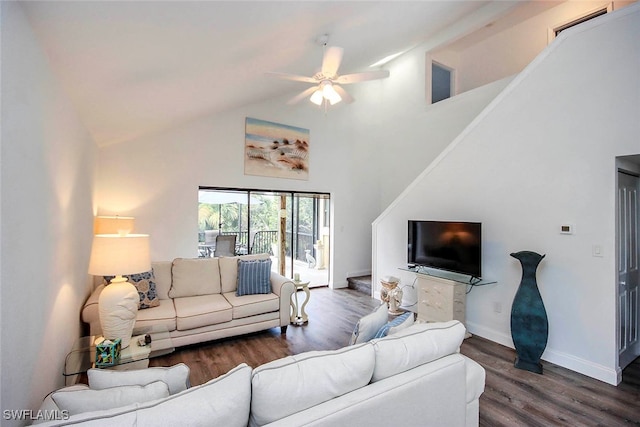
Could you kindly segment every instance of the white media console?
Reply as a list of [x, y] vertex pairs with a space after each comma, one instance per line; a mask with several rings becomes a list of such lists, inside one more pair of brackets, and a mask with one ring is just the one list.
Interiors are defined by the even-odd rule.
[[[414, 272], [416, 276], [417, 294], [417, 320], [425, 322], [441, 322], [453, 320], [458, 320], [465, 325], [466, 307], [466, 295], [472, 286], [483, 286], [497, 282], [475, 278], [455, 273], [423, 267], [415, 268], [402, 268], [402, 270]], [[467, 332], [467, 337], [471, 336]]]

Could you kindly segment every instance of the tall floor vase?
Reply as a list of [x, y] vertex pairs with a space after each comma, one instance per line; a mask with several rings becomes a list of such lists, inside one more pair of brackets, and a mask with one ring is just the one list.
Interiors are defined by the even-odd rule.
[[544, 372], [539, 359], [546, 348], [548, 336], [548, 319], [542, 298], [538, 289], [536, 278], [536, 271], [539, 264], [545, 256], [527, 250], [509, 254], [520, 261], [522, 268], [522, 278], [512, 305], [511, 316], [511, 332], [517, 355], [514, 365], [517, 368], [541, 374]]

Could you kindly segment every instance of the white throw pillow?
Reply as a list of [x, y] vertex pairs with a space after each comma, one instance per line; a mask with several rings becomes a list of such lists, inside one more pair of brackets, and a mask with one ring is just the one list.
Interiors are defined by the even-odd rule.
[[92, 389], [99, 390], [118, 386], [133, 385], [138, 385], [143, 386], [156, 381], [162, 381], [168, 385], [170, 395], [186, 390], [189, 386], [189, 378], [190, 370], [188, 366], [182, 363], [169, 367], [155, 367], [137, 370], [123, 371], [91, 368], [87, 371], [89, 387]]
[[116, 387], [100, 390], [84, 389], [86, 390], [60, 390], [52, 394], [52, 399], [61, 410], [66, 410], [71, 415], [87, 412], [117, 408], [131, 404], [164, 398], [169, 396], [169, 392], [167, 384], [161, 381], [157, 381], [145, 386], [126, 386]]
[[264, 425], [319, 404], [365, 386], [370, 382], [375, 362], [373, 348], [369, 342], [360, 345], [347, 347], [332, 351], [312, 351], [280, 359], [263, 365], [255, 369], [252, 374], [251, 425]]
[[384, 302], [371, 313], [361, 318], [357, 323], [351, 337], [350, 345], [366, 342], [372, 339], [381, 327], [387, 323], [388, 316], [387, 307]]
[[372, 383], [411, 369], [426, 363], [457, 352], [464, 338], [466, 330], [463, 324], [457, 320], [439, 323], [417, 323], [392, 335], [372, 341], [375, 352], [375, 365]]
[[248, 425], [251, 396], [251, 368], [245, 364], [241, 364], [229, 372], [202, 385], [193, 387], [160, 401], [151, 403], [137, 411], [137, 418], [139, 425], [156, 426], [160, 425], [173, 426], [203, 426], [216, 425], [228, 427]]
[[227, 373], [204, 384], [192, 387], [184, 391], [159, 400], [131, 404], [125, 407], [102, 411], [88, 412], [73, 416], [63, 425], [75, 425], [83, 423], [93, 426], [107, 427], [128, 425], [145, 426], [182, 426], [189, 427], [217, 425], [227, 427], [246, 427], [248, 423], [251, 397], [251, 368], [243, 363]]
[[[59, 420], [66, 416], [61, 412], [61, 410], [52, 399], [52, 394], [63, 391], [67, 392], [70, 391], [85, 390], [89, 390], [89, 387], [85, 384], [74, 384], [76, 385], [67, 386], [61, 389], [52, 392], [48, 395], [45, 398], [39, 409], [43, 414], [47, 413], [55, 416], [54, 420]], [[48, 421], [53, 421], [45, 417], [37, 417], [33, 420], [32, 425], [44, 423]]]

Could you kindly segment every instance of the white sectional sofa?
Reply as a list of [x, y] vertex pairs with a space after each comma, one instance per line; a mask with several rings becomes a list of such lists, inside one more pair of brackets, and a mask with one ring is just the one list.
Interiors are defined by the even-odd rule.
[[[470, 427], [479, 425], [479, 398], [484, 390], [485, 372], [481, 366], [458, 352], [466, 331], [458, 320], [444, 323], [415, 324], [386, 337], [332, 351], [313, 351], [283, 358], [255, 368], [242, 364], [224, 375], [198, 386], [188, 388], [188, 372], [177, 378], [175, 374], [185, 370], [184, 364], [169, 368], [151, 368], [137, 372], [89, 372], [89, 387], [78, 385], [57, 391], [47, 397], [41, 408], [43, 414], [57, 414], [66, 420], [49, 421], [42, 425], [137, 426], [181, 425], [190, 426], [331, 426], [369, 427], [394, 425], [405, 426]], [[138, 396], [142, 386], [149, 397], [145, 402], [137, 397], [122, 397], [127, 393]], [[111, 401], [114, 407], [104, 408]]]
[[[153, 262], [152, 267], [157, 299], [153, 307], [138, 310], [135, 329], [142, 330], [164, 328], [170, 332], [172, 346], [176, 347], [279, 327], [284, 334], [290, 321], [290, 300], [295, 287], [291, 280], [271, 271], [270, 279], [271, 289], [266, 293], [236, 296], [238, 277], [238, 261], [269, 260], [269, 254], [260, 254], [233, 257], [207, 258], [178, 258], [172, 261]], [[90, 324], [90, 335], [101, 335], [101, 329], [98, 310], [98, 298], [104, 288], [103, 279], [98, 277], [99, 283], [84, 305], [82, 312], [83, 321]]]

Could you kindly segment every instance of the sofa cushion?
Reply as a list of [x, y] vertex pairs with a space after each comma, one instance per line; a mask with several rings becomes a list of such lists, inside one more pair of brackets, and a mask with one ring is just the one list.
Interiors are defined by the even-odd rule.
[[167, 384], [169, 392], [172, 395], [185, 390], [189, 387], [189, 376], [190, 368], [182, 362], [171, 367], [155, 367], [143, 369], [122, 371], [116, 370], [91, 368], [87, 372], [89, 387], [94, 390], [100, 390], [118, 386], [136, 385], [143, 386], [147, 385], [156, 381], [161, 381]]
[[[133, 274], [129, 274], [122, 276], [136, 288], [140, 298], [138, 308], [143, 309], [154, 307], [159, 305], [159, 299], [157, 293], [155, 279], [153, 270], [145, 272]], [[109, 283], [115, 276], [104, 276], [105, 285]]]
[[453, 353], [457, 352], [464, 338], [466, 329], [458, 320], [439, 323], [417, 323], [392, 335], [372, 341], [375, 352], [375, 367], [372, 380], [374, 382], [397, 374]]
[[190, 259], [178, 258], [173, 261], [172, 272], [172, 285], [168, 295], [172, 298], [196, 296], [201, 295], [220, 294], [221, 292], [219, 267], [217, 258]]
[[240, 259], [245, 260], [270, 259], [269, 254], [265, 253], [263, 254], [256, 254], [231, 257], [222, 257], [218, 258], [220, 270], [222, 293], [235, 292], [237, 285], [238, 261]]
[[168, 331], [172, 331], [176, 329], [176, 313], [173, 300], [169, 299], [161, 300], [159, 306], [146, 310], [138, 311], [137, 314], [135, 327], [138, 329], [142, 329], [150, 327], [166, 327]]
[[271, 293], [271, 285], [270, 281], [271, 267], [271, 259], [246, 260], [239, 259], [238, 262], [238, 270], [236, 294], [239, 296], [261, 294], [267, 294]]
[[121, 426], [125, 425], [138, 426], [207, 426], [214, 425], [234, 427], [246, 427], [248, 423], [251, 397], [251, 368], [245, 364], [241, 364], [227, 373], [204, 384], [190, 388], [180, 393], [175, 394], [160, 400], [149, 401], [106, 411], [91, 412], [73, 416], [67, 421], [49, 423], [45, 425], [75, 425], [80, 424], [94, 426]]
[[168, 294], [171, 287], [172, 281], [172, 269], [173, 261], [160, 261], [158, 262], [152, 262], [152, 269], [153, 269], [158, 297], [161, 300], [166, 300], [170, 298]]
[[61, 411], [68, 411], [69, 415], [73, 415], [85, 412], [96, 411], [116, 408], [128, 405], [132, 403], [143, 402], [163, 398], [169, 396], [169, 390], [167, 384], [161, 381], [156, 381], [144, 386], [121, 386], [108, 388], [100, 390], [87, 389], [83, 390], [62, 390], [52, 393], [52, 399]]
[[384, 303], [379, 306], [371, 313], [363, 317], [357, 322], [350, 341], [350, 345], [366, 342], [372, 339], [380, 328], [385, 325], [388, 319], [387, 305]]
[[264, 425], [365, 386], [369, 383], [373, 372], [375, 354], [371, 343], [365, 343], [360, 345], [347, 347], [332, 351], [312, 351], [297, 355], [286, 357], [260, 366], [253, 371], [252, 378], [251, 425]]
[[388, 335], [391, 335], [407, 327], [411, 326], [414, 322], [414, 316], [413, 312], [407, 312], [398, 316], [381, 327], [376, 333], [373, 338], [375, 339], [384, 337]]
[[243, 318], [265, 313], [278, 311], [280, 307], [280, 301], [278, 296], [272, 293], [268, 294], [245, 295], [245, 296], [238, 297], [235, 292], [231, 292], [225, 293], [223, 295], [233, 307], [232, 317], [235, 319]]
[[176, 310], [176, 322], [178, 330], [186, 330], [219, 323], [228, 322], [232, 320], [232, 307], [226, 299], [221, 294], [214, 294], [210, 295], [206, 295], [178, 298], [173, 299]]

